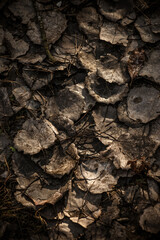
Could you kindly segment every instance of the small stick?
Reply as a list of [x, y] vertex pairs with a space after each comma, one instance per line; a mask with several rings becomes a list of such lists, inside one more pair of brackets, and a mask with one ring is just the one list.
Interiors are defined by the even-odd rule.
[[32, 0], [34, 8], [36, 13], [37, 19], [39, 26], [40, 31], [43, 45], [46, 52], [46, 54], [51, 62], [53, 63], [57, 62], [57, 61], [51, 53], [49, 49], [48, 43], [47, 41], [46, 34], [45, 32], [43, 23], [41, 14], [38, 8], [37, 9], [36, 0]]

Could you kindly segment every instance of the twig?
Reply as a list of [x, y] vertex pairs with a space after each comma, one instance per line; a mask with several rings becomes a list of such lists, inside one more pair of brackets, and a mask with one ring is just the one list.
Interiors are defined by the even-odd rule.
[[51, 62], [53, 63], [57, 62], [57, 61], [51, 53], [49, 49], [48, 43], [47, 41], [46, 34], [45, 32], [43, 23], [41, 14], [36, 4], [36, 0], [32, 0], [34, 8], [36, 13], [37, 19], [39, 26], [40, 31], [43, 45], [46, 52], [46, 54]]

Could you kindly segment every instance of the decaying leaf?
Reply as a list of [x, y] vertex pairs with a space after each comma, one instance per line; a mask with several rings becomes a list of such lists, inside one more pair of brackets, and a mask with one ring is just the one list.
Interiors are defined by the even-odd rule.
[[143, 66], [146, 59], [145, 53], [144, 49], [136, 49], [132, 52], [128, 61], [128, 71], [130, 75], [131, 79], [131, 81], [137, 77], [140, 71]]

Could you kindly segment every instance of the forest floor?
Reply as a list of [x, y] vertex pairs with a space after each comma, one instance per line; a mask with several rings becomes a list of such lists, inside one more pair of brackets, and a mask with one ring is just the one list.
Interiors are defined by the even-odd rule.
[[97, 240], [160, 240], [160, 13], [160, 5], [158, 0], [125, 0], [93, 0], [5, 0], [0, 3], [0, 239], [9, 240], [72, 240], [76, 239]]

